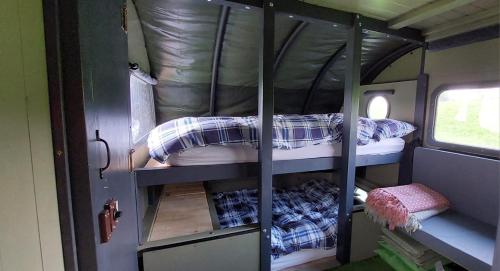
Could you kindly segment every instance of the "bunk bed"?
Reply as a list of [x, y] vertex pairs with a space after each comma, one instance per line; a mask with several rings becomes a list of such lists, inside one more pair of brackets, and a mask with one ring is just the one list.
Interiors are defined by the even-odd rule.
[[[189, 118], [177, 119], [158, 126], [149, 133], [147, 142], [148, 146], [136, 146], [140, 149], [147, 149], [151, 157], [145, 166], [135, 169], [138, 186], [162, 185], [188, 181], [192, 182], [210, 179], [225, 179], [257, 176], [256, 166], [258, 162], [258, 140], [254, 137], [257, 133], [256, 121], [255, 117], [211, 117], [213, 118]], [[320, 114], [316, 115], [276, 115], [273, 128], [275, 137], [273, 141], [273, 175], [324, 170], [335, 170], [340, 168], [342, 145], [340, 141], [342, 134], [342, 114]], [[399, 137], [385, 138], [381, 140], [373, 139], [375, 130], [379, 129], [377, 122], [362, 117], [358, 122], [359, 127], [356, 166], [365, 166], [398, 163], [402, 157], [405, 141]], [[413, 126], [404, 122], [386, 120], [382, 123], [399, 124], [403, 127], [400, 136], [404, 136], [416, 130]]]
[[[171, 155], [167, 163], [160, 163], [151, 157], [146, 135], [136, 139], [130, 157], [130, 167], [135, 176], [137, 202], [143, 243], [139, 248], [139, 254], [194, 242], [202, 242], [224, 237], [260, 232], [260, 270], [268, 270], [271, 266], [272, 193], [274, 176], [292, 173], [339, 170], [341, 174], [338, 196], [338, 216], [335, 227], [337, 233], [336, 248], [318, 256], [312, 256], [310, 250], [303, 253], [310, 259], [335, 256], [342, 262], [348, 262], [350, 255], [350, 237], [354, 199], [354, 183], [356, 167], [394, 164], [402, 161], [406, 144], [402, 138], [356, 146], [360, 79], [367, 83], [385, 64], [385, 54], [396, 49], [403, 55], [423, 45], [419, 31], [411, 29], [392, 30], [386, 27], [384, 22], [357, 15], [319, 7], [297, 1], [290, 2], [210, 1], [196, 12], [204, 12], [204, 18], [218, 17], [215, 29], [216, 37], [214, 46], [210, 95], [194, 96], [201, 84], [194, 82], [190, 87], [189, 80], [197, 80], [195, 76], [189, 75], [178, 80], [189, 83], [179, 84], [161, 76], [168, 74], [174, 77], [183, 77], [182, 73], [174, 74], [160, 62], [165, 60], [165, 52], [156, 52], [148, 57], [159, 76], [155, 95], [157, 122], [162, 123], [184, 116], [250, 115], [257, 112], [256, 122], [260, 128], [256, 132], [256, 139], [259, 143], [258, 149], [241, 146], [201, 146]], [[273, 116], [276, 110], [283, 113], [314, 113], [339, 112], [343, 105], [343, 132], [339, 141], [329, 145], [315, 145], [289, 150], [274, 149], [272, 140]], [[147, 240], [163, 193], [158, 192], [158, 187], [169, 187], [187, 183], [196, 184], [201, 182], [203, 189], [197, 192], [197, 196], [189, 199], [195, 202], [203, 202], [203, 194], [208, 200], [208, 212], [204, 206], [195, 212], [200, 212], [199, 228], [187, 231], [193, 233], [190, 237], [184, 238], [173, 235], [167, 241]], [[227, 229], [221, 228], [214, 213], [213, 191], [206, 188], [215, 180], [242, 179], [257, 178], [258, 223]], [[312, 76], [311, 81], [285, 83], [286, 79], [277, 70], [293, 67], [294, 61], [286, 63], [286, 52], [301, 49], [292, 47], [300, 31], [305, 36], [298, 44], [319, 38], [317, 33], [327, 36], [337, 31], [337, 35], [325, 45], [331, 47], [325, 52], [318, 51], [326, 63], [315, 63], [313, 68], [308, 71]], [[258, 84], [233, 77], [231, 62], [222, 63], [228, 56], [237, 57], [238, 50], [256, 49], [261, 47], [260, 55], [250, 56], [260, 61]], [[262, 44], [250, 43], [249, 48], [239, 48], [235, 44], [222, 51], [226, 25], [242, 28], [242, 24], [263, 24]], [[146, 21], [145, 40], [161, 33], [160, 27], [172, 27], [167, 20], [171, 15], [158, 19], [150, 6], [139, 4], [140, 19]], [[186, 109], [173, 104], [175, 100], [174, 94], [180, 91], [192, 91], [193, 105], [185, 99], [181, 99]], [[277, 51], [274, 44], [275, 18], [290, 35], [276, 34], [282, 45]], [[317, 32], [313, 28], [307, 29], [307, 25], [321, 22], [335, 27]], [[297, 100], [300, 105], [291, 106], [288, 94], [299, 95]], [[207, 108], [194, 108], [193, 104], [198, 105], [205, 98], [210, 99]], [[274, 100], [274, 79], [280, 92], [286, 94]], [[224, 85], [231, 80], [242, 82], [242, 86], [236, 87]], [[228, 92], [239, 90], [242, 97], [236, 98]], [[249, 108], [258, 96], [258, 110]], [[230, 77], [220, 79], [219, 72], [226, 72]], [[307, 86], [297, 89], [289, 89], [292, 84]], [[220, 9], [208, 9], [214, 4], [221, 4]], [[198, 34], [211, 29], [194, 29]], [[148, 46], [158, 49], [158, 45], [148, 42]], [[341, 90], [335, 93], [324, 91], [329, 89]], [[183, 5], [174, 1], [166, 1], [173, 5]], [[369, 43], [361, 49], [363, 39]], [[236, 107], [228, 99], [236, 99]], [[153, 210], [148, 209], [146, 205], [153, 205]], [[218, 70], [223, 64], [225, 71]], [[224, 106], [235, 110], [224, 110]], [[339, 100], [338, 93], [343, 94]]]
[[[272, 232], [272, 249], [273, 253], [272, 270], [278, 270], [323, 258], [335, 256], [336, 240], [336, 225], [338, 213], [338, 187], [331, 182], [324, 179], [312, 179], [294, 187], [281, 184], [282, 188], [274, 187], [273, 205], [281, 206], [273, 211], [275, 217]], [[245, 227], [254, 228], [258, 227], [257, 205], [258, 201], [256, 188], [246, 188], [233, 191], [218, 191], [222, 188], [212, 182], [198, 182], [186, 184], [166, 185], [163, 192], [161, 204], [158, 208], [158, 217], [147, 240], [152, 241], [175, 238], [182, 239], [194, 234], [206, 232], [227, 232], [231, 230]]]

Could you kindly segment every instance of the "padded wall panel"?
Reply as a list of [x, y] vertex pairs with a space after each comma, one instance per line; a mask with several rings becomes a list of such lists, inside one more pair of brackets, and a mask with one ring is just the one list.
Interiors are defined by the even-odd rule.
[[288, 36], [297, 24], [301, 23], [300, 22], [295, 20], [284, 14], [278, 13], [275, 17], [275, 52], [277, 53], [285, 41]]
[[141, 20], [153, 76], [157, 78], [160, 83], [154, 88], [156, 93], [155, 98], [158, 123], [181, 116], [192, 115], [202, 115], [208, 112], [208, 101], [211, 78], [211, 67], [214, 43], [220, 11], [220, 7], [193, 0], [178, 1], [174, 0], [137, 0], [136, 4]]
[[493, 226], [497, 226], [499, 215], [499, 197], [500, 161], [492, 159], [483, 158], [475, 156], [419, 147], [415, 150], [414, 157], [413, 182], [422, 183], [443, 194], [450, 202], [453, 210], [484, 222]]
[[256, 114], [257, 106], [257, 97], [259, 50], [260, 33], [261, 31], [259, 16], [256, 9], [231, 8], [227, 22], [225, 34], [222, 44], [221, 56], [219, 65], [218, 82], [216, 93], [215, 111], [217, 115], [235, 115]]
[[322, 113], [339, 112], [343, 104], [343, 89], [320, 89], [315, 93], [314, 97], [311, 102], [311, 105], [308, 113]]
[[219, 67], [219, 76], [218, 83], [221, 85], [251, 87], [257, 87], [258, 83], [258, 73], [260, 30], [261, 29], [259, 17], [254, 9], [242, 9], [232, 8], [229, 15], [224, 39]]
[[[380, 33], [371, 31], [364, 34], [362, 45], [362, 57], [361, 55], [362, 72], [371, 65], [375, 63], [383, 57], [405, 43], [403, 41], [392, 38]], [[345, 73], [345, 54], [343, 54], [341, 58], [332, 66], [321, 83], [320, 88], [326, 90], [330, 89], [335, 90], [343, 89], [343, 85]]]
[[140, 68], [146, 72], [150, 73], [150, 65], [142, 29], [141, 23], [137, 14], [136, 8], [132, 0], [127, 0], [127, 20], [128, 30], [127, 34], [128, 40], [128, 52], [129, 62], [139, 64]]
[[302, 31], [290, 48], [286, 56], [283, 60], [280, 69], [276, 72], [275, 79], [275, 86], [279, 88], [288, 89], [295, 89], [308, 90], [311, 86], [316, 76], [323, 66], [335, 51], [345, 43], [346, 37], [346, 30], [338, 29], [328, 24], [308, 24]]
[[210, 85], [206, 84], [187, 84], [169, 81], [161, 81], [154, 87], [155, 91], [155, 102], [157, 123], [159, 124], [169, 120], [186, 116], [208, 116], [209, 106], [208, 102], [210, 93], [209, 94]]
[[241, 116], [256, 115], [257, 113], [258, 100], [257, 91], [257, 87], [231, 86], [219, 85], [217, 91], [216, 101], [217, 109], [217, 115], [226, 115]]
[[304, 102], [307, 98], [307, 89], [291, 89], [275, 88], [274, 92], [275, 92], [275, 108], [275, 114], [286, 114], [301, 113]]
[[[195, 0], [135, 0], [141, 22], [151, 65], [152, 74], [160, 81], [155, 88], [155, 103], [158, 123], [184, 116], [207, 116], [209, 111], [210, 93], [213, 55], [221, 7]], [[259, 46], [261, 35], [260, 12], [256, 9], [231, 7], [227, 21], [222, 47], [217, 79], [215, 109], [217, 115], [252, 115], [257, 113], [258, 62]], [[275, 113], [301, 113], [307, 94], [319, 72], [335, 52], [345, 44], [347, 37], [347, 29], [331, 24], [309, 23], [298, 35], [286, 52], [275, 75]], [[321, 81], [320, 88], [315, 92], [310, 108], [311, 113], [337, 112], [342, 104], [345, 67], [345, 58], [340, 58], [330, 69]], [[362, 58], [363, 68], [368, 67], [385, 55], [399, 46], [400, 42], [378, 33], [370, 32], [364, 34]], [[291, 32], [300, 22], [284, 14], [276, 14], [274, 51], [277, 54]]]

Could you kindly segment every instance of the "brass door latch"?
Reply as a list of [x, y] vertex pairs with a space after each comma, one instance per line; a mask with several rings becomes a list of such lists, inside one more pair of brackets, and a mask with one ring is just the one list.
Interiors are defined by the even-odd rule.
[[104, 205], [103, 209], [99, 215], [99, 223], [100, 231], [101, 243], [105, 243], [111, 240], [112, 232], [116, 229], [118, 221], [121, 216], [121, 212], [118, 207], [118, 201], [115, 199], [109, 199]]

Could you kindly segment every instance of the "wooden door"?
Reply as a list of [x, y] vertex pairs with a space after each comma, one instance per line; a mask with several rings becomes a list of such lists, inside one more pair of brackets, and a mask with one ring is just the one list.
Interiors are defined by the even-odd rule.
[[[130, 147], [130, 102], [127, 46], [127, 35], [122, 23], [125, 2], [121, 0], [85, 0], [69, 1], [47, 0], [45, 7], [46, 32], [49, 39], [54, 38], [47, 41], [48, 52], [58, 52], [51, 56], [57, 58], [57, 67], [49, 66], [49, 75], [61, 81], [63, 97], [59, 106], [58, 101], [52, 101], [53, 112], [60, 106], [64, 115], [64, 126], [52, 128], [63, 130], [66, 140], [65, 152], [55, 150], [60, 158], [67, 154], [68, 167], [55, 170], [67, 172], [70, 182], [70, 199], [62, 204], [68, 206], [71, 219], [70, 225], [63, 225], [63, 229], [72, 228], [72, 234], [68, 234], [63, 237], [65, 244], [70, 242], [73, 249], [65, 249], [65, 256], [75, 256], [79, 270], [94, 270], [117, 271], [138, 270], [137, 256], [138, 236], [138, 228], [134, 181], [128, 165], [128, 154]], [[105, 208], [107, 201], [113, 199], [117, 200], [121, 216], [108, 242], [102, 242], [100, 233], [99, 216]], [[101, 174], [100, 169], [107, 164], [109, 156], [109, 166]]]
[[[138, 244], [138, 232], [134, 182], [128, 167], [128, 154], [131, 142], [130, 133], [130, 99], [127, 42], [126, 30], [122, 26], [124, 1], [111, 1], [93, 0], [91, 1], [82, 1], [80, 5], [80, 12], [82, 51], [85, 61], [84, 75], [90, 88], [84, 89], [85, 93], [92, 96], [88, 104], [87, 127], [87, 133], [89, 138], [90, 178], [93, 188], [92, 200], [94, 212], [94, 221], [98, 270], [115, 271], [138, 270], [136, 249]], [[98, 216], [106, 202], [112, 199], [117, 199], [122, 214], [109, 242], [101, 243]], [[97, 139], [96, 134], [97, 129], [101, 139], [106, 141], [109, 147], [109, 155], [104, 142]], [[109, 156], [109, 167], [100, 174], [99, 169], [106, 165]]]

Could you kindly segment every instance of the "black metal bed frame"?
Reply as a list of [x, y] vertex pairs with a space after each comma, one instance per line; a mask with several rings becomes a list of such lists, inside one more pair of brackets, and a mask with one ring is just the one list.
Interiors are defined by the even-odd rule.
[[[259, 89], [258, 94], [259, 138], [261, 146], [258, 151], [259, 162], [196, 166], [153, 168], [135, 168], [136, 184], [138, 188], [168, 184], [247, 177], [258, 177], [259, 192], [260, 270], [270, 270], [271, 265], [270, 234], [272, 223], [272, 185], [273, 175], [292, 173], [328, 170], [341, 170], [340, 196], [337, 249], [337, 259], [344, 264], [350, 261], [352, 215], [356, 167], [396, 163], [402, 160], [403, 153], [398, 153], [383, 155], [368, 155], [356, 156], [356, 136], [361, 80], [368, 84], [388, 65], [404, 54], [424, 45], [424, 40], [419, 30], [408, 28], [396, 30], [389, 28], [386, 22], [343, 11], [311, 5], [300, 1], [266, 0], [262, 1], [254, 0], [212, 0], [207, 2], [222, 5], [214, 53], [210, 108], [211, 115], [217, 114], [215, 101], [216, 93], [217, 71], [225, 28], [230, 7], [241, 6], [260, 9], [262, 28], [259, 61]], [[348, 41], [331, 57], [326, 66], [331, 67], [341, 55], [346, 54], [346, 66], [344, 96], [344, 127], [342, 157], [333, 157], [276, 161], [272, 161], [272, 121], [274, 109], [274, 73], [279, 67], [280, 61], [301, 30], [310, 22], [318, 22], [331, 24], [348, 29]], [[405, 46], [381, 59], [362, 76], [361, 71], [361, 50], [362, 34], [368, 31], [381, 32], [389, 36], [406, 42]], [[291, 31], [275, 57], [274, 49], [275, 15], [279, 12], [284, 13], [299, 21]], [[326, 72], [320, 73], [309, 92], [308, 97], [312, 97], [317, 86]], [[304, 103], [304, 112], [309, 108], [310, 98]]]
[[[138, 168], [134, 169], [137, 187], [145, 187], [170, 184], [194, 182], [210, 180], [218, 180], [257, 177], [259, 174], [258, 162], [249, 162], [247, 163], [219, 164], [213, 165], [202, 165], [162, 167], [152, 168], [148, 167]], [[286, 160], [278, 160], [272, 162], [272, 174], [275, 175], [306, 172], [336, 170], [341, 168], [341, 157], [324, 157], [317, 158]], [[402, 152], [379, 155], [360, 155], [356, 156], [356, 167], [397, 163], [401, 160]]]

